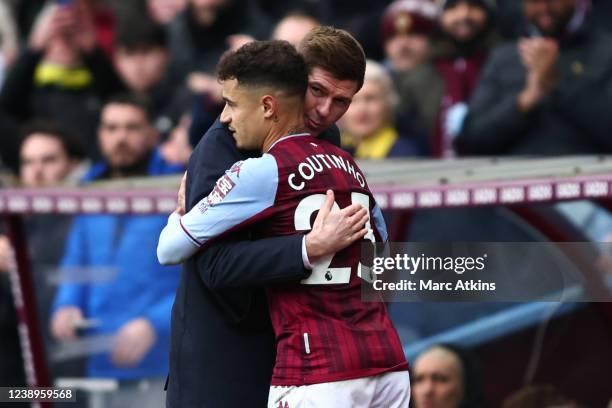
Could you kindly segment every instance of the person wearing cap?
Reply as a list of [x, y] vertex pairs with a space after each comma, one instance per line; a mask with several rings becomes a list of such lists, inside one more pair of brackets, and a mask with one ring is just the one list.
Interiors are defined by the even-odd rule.
[[467, 103], [477, 83], [480, 72], [486, 61], [490, 51], [497, 40], [494, 15], [495, 9], [495, 4], [493, 0], [446, 0], [441, 3], [440, 26], [440, 35], [433, 48], [436, 66], [444, 79], [445, 89], [441, 104], [435, 131], [432, 138], [432, 152], [434, 156], [443, 157], [450, 157], [454, 155], [453, 140], [461, 130], [461, 126], [467, 112]]
[[403, 128], [418, 129], [430, 137], [435, 127], [437, 115], [444, 89], [443, 80], [431, 59], [431, 41], [437, 30], [438, 7], [433, 1], [413, 0], [397, 0], [389, 5], [383, 15], [381, 23], [381, 31], [386, 59], [384, 63], [389, 70], [392, 76], [400, 97], [398, 108], [398, 127]]
[[495, 49], [486, 65], [470, 102], [468, 115], [465, 120], [462, 132], [456, 141], [459, 149], [466, 154], [497, 155], [546, 155], [599, 154], [612, 152], [612, 118], [610, 111], [612, 100], [612, 39], [589, 22], [590, 1], [584, 0], [522, 0], [523, 12], [527, 25], [524, 37], [517, 42], [506, 44]]

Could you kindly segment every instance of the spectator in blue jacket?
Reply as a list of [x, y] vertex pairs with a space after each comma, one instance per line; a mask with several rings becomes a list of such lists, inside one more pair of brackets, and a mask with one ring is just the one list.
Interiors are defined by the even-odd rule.
[[[64, 268], [113, 267], [117, 274], [109, 281], [90, 283], [75, 282], [65, 278], [59, 289], [54, 303], [51, 327], [52, 334], [59, 341], [71, 341], [77, 337], [77, 329], [88, 326], [87, 335], [114, 335], [111, 351], [93, 355], [89, 358], [87, 370], [90, 377], [116, 378], [123, 381], [119, 391], [104, 406], [160, 406], [163, 402], [163, 379], [168, 371], [168, 360], [170, 321], [171, 310], [179, 278], [179, 270], [163, 267], [158, 264], [155, 253], [157, 238], [166, 221], [166, 217], [161, 215], [138, 216], [124, 215], [85, 215], [76, 217], [68, 239], [62, 264]], [[158, 175], [180, 172], [182, 167], [166, 163], [156, 148], [159, 136], [152, 126], [145, 104], [134, 96], [113, 97], [103, 108], [100, 121], [99, 142], [105, 161], [92, 167], [84, 180], [119, 179], [133, 176]]]

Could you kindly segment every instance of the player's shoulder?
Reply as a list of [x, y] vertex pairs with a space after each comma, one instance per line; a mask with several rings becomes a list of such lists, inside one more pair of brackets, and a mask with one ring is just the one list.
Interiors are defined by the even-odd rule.
[[267, 153], [276, 159], [279, 168], [289, 167], [293, 164], [300, 162], [311, 153], [311, 143], [317, 140], [308, 134], [299, 134], [297, 135], [293, 135], [285, 136], [275, 141], [269, 149]]
[[236, 162], [228, 171], [229, 175], [238, 179], [252, 181], [263, 180], [267, 181], [278, 177], [278, 166], [276, 160], [273, 155], [266, 153], [260, 157], [248, 159]]

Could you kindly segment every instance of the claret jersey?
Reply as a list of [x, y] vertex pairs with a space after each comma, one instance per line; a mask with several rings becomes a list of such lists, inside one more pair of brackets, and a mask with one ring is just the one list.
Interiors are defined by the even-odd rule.
[[[306, 134], [282, 137], [262, 157], [237, 163], [218, 180], [213, 191], [183, 217], [171, 216], [160, 238], [159, 257], [161, 248], [167, 263], [180, 262], [214, 239], [246, 226], [258, 237], [287, 235], [310, 231], [317, 212], [324, 202], [327, 190], [332, 189], [335, 194], [334, 208], [342, 208], [358, 202], [370, 211], [367, 239], [378, 242], [387, 240], [387, 232], [380, 208], [376, 205], [362, 172], [347, 153], [331, 144]], [[369, 277], [360, 263], [361, 243], [357, 242], [347, 248], [315, 263], [311, 275], [302, 281], [267, 287], [270, 314], [275, 333], [277, 350], [272, 385], [303, 385], [352, 379], [408, 369], [399, 338], [389, 318], [384, 302], [362, 302], [361, 297], [361, 282]]]

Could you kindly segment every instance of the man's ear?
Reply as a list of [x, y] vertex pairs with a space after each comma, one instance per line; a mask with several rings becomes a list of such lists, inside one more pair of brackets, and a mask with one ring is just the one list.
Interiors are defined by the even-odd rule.
[[264, 118], [269, 119], [275, 117], [278, 113], [278, 101], [274, 96], [270, 95], [265, 95], [261, 97], [261, 102], [264, 113]]

